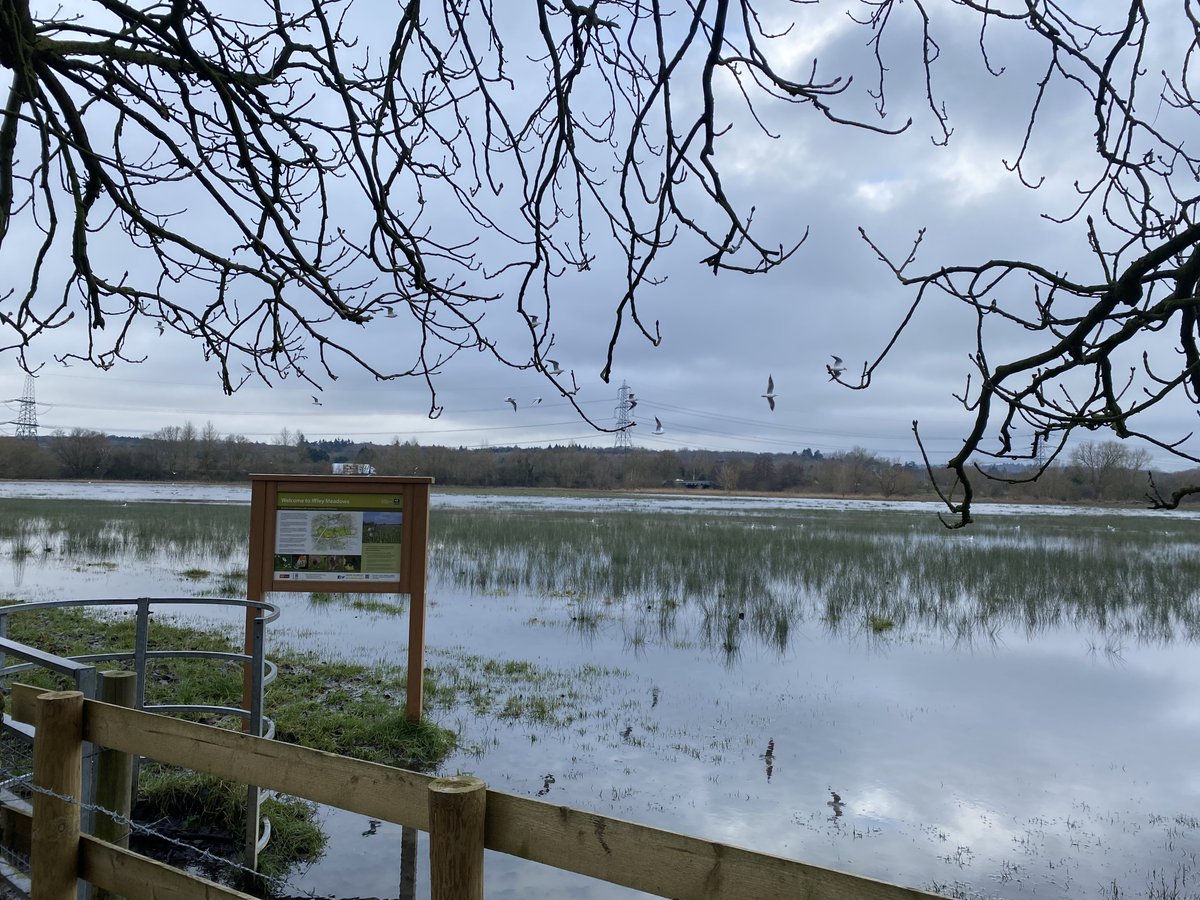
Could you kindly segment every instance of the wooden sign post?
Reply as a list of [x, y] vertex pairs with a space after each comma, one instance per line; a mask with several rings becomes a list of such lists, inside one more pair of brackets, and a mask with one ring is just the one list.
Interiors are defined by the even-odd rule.
[[[406, 716], [414, 722], [422, 717], [429, 498], [433, 478], [401, 476], [337, 476], [251, 475], [251, 523], [248, 578], [248, 600], [261, 600], [268, 591], [381, 592], [410, 595]], [[250, 653], [251, 632], [255, 610], [247, 609], [246, 653]], [[249, 665], [247, 668], [245, 707], [250, 710]]]

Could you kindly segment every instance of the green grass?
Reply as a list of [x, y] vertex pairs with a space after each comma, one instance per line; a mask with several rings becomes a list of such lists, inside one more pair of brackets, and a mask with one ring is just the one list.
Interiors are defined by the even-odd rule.
[[895, 622], [889, 617], [885, 616], [869, 615], [867, 621], [868, 627], [876, 634], [887, 632], [895, 628]]
[[[410, 769], [427, 770], [436, 766], [455, 746], [454, 734], [426, 719], [419, 723], [408, 722], [404, 712], [405, 674], [396, 667], [367, 667], [323, 660], [307, 653], [271, 653], [280, 675], [266, 691], [266, 713], [276, 721], [278, 739], [326, 751]], [[150, 764], [139, 784], [139, 802], [152, 819], [167, 816], [241, 834], [244, 821], [245, 787], [203, 775]], [[10, 614], [9, 637], [61, 657], [132, 648], [136, 624], [131, 616], [98, 618], [83, 608], [72, 607]], [[235, 662], [189, 659], [153, 660], [147, 670], [145, 702], [241, 706], [242, 666]], [[274, 798], [264, 807], [272, 822], [273, 836], [262, 862], [263, 873], [271, 876], [319, 855], [325, 839], [314, 819], [315, 806], [297, 799]], [[176, 649], [238, 651], [236, 644], [222, 634], [155, 621], [150, 628], [151, 649]], [[20, 675], [21, 681], [51, 688], [70, 688], [65, 679], [45, 670]], [[239, 727], [236, 718], [196, 714], [189, 717], [225, 727]]]
[[500, 660], [455, 650], [446, 651], [436, 650], [431, 653], [427, 668], [427, 693], [432, 682], [434, 702], [443, 707], [464, 705], [480, 716], [495, 716], [515, 722], [559, 729], [567, 727], [588, 715], [587, 710], [602, 707], [602, 695], [611, 691], [614, 681], [628, 676], [625, 670], [589, 665], [563, 670], [546, 667], [525, 660]]
[[[175, 823], [180, 831], [187, 833], [206, 832], [229, 836], [220, 842], [234, 859], [241, 853], [241, 839], [245, 826], [247, 792], [243, 785], [208, 775], [154, 764], [141, 768], [137, 814], [147, 820], [161, 823], [165, 820]], [[297, 864], [315, 861], [323, 854], [328, 839], [315, 823], [316, 805], [303, 799], [267, 794], [262, 799], [261, 814], [271, 822], [271, 839], [260, 855], [258, 873], [268, 879], [281, 877]], [[243, 881], [229, 873], [217, 873], [239, 883]]]
[[[415, 726], [404, 718], [405, 672], [397, 666], [372, 667], [321, 659], [312, 654], [284, 651], [270, 654], [280, 671], [277, 680], [266, 689], [266, 713], [276, 721], [278, 739], [326, 751], [420, 770], [433, 767], [453, 749], [454, 736], [427, 720]], [[11, 614], [9, 637], [61, 657], [132, 648], [136, 625], [132, 617], [98, 619], [83, 608], [65, 608]], [[151, 660], [146, 676], [146, 702], [241, 706], [242, 666], [238, 662], [197, 659]], [[156, 621], [150, 628], [150, 648], [240, 652], [240, 648], [223, 634]], [[23, 675], [21, 680], [50, 687], [67, 686], [61, 679], [47, 672]]]
[[398, 616], [405, 614], [409, 608], [406, 601], [399, 602], [390, 596], [351, 592], [345, 593], [321, 592], [311, 592], [310, 603], [319, 607], [329, 607], [350, 609], [379, 615]]

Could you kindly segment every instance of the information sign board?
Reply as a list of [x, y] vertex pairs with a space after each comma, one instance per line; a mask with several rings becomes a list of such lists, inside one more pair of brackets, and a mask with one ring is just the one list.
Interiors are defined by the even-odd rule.
[[252, 475], [252, 495], [250, 591], [388, 592], [411, 593], [415, 574], [423, 586], [426, 557], [429, 479], [373, 476], [282, 476]]
[[[414, 721], [422, 716], [426, 570], [427, 565], [429, 494], [432, 477], [251, 475], [251, 520], [248, 575], [248, 600], [262, 600], [268, 591], [313, 591], [343, 593], [397, 593], [409, 595], [408, 669], [406, 715]], [[247, 608], [247, 653], [250, 657], [254, 610]], [[248, 667], [243, 690], [249, 703], [250, 679]]]

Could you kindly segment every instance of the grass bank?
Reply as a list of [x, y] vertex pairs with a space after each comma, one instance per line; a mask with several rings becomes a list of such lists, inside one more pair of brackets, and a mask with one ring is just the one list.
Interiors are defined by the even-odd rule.
[[[455, 746], [455, 735], [431, 722], [411, 723], [404, 717], [405, 673], [400, 667], [374, 665], [371, 669], [343, 662], [329, 662], [307, 653], [285, 651], [270, 654], [279, 668], [279, 678], [267, 689], [266, 710], [276, 723], [277, 739], [331, 752], [415, 770], [428, 770], [437, 766]], [[155, 823], [157, 833], [190, 835], [211, 852], [237, 855], [245, 814], [245, 791], [240, 784], [222, 781], [207, 775], [154, 764], [142, 767], [135, 819]], [[9, 637], [62, 657], [132, 648], [136, 626], [132, 616], [98, 617], [78, 607], [11, 615]], [[153, 660], [146, 673], [146, 702], [241, 706], [242, 666], [236, 662], [199, 659]], [[295, 865], [320, 858], [326, 840], [315, 820], [316, 806], [302, 799], [276, 796], [264, 800], [264, 812], [272, 821], [272, 839], [259, 861], [263, 875], [277, 877]], [[152, 630], [153, 649], [180, 649], [240, 652], [223, 634], [156, 621]], [[53, 672], [37, 671], [21, 675], [21, 681], [51, 688], [71, 687]], [[240, 727], [236, 718], [197, 714], [190, 718], [223, 727]], [[232, 873], [205, 869], [206, 876], [235, 880]], [[142, 852], [155, 852], [156, 840], [147, 837]], [[177, 852], [164, 840], [164, 848]]]

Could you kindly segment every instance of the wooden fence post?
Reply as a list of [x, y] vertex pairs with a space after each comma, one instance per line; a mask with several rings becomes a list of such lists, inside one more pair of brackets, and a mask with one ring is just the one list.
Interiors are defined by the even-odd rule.
[[[96, 768], [95, 804], [98, 808], [95, 812], [93, 831], [96, 837], [128, 850], [130, 837], [128, 823], [136, 790], [134, 784], [134, 755], [106, 748], [99, 751]], [[134, 671], [115, 670], [98, 673], [98, 700], [127, 708], [136, 708], [137, 690], [137, 675]], [[109, 900], [117, 896], [98, 889], [95, 893], [96, 900]], [[111, 812], [111, 817], [104, 810]]]
[[431, 900], [482, 900], [485, 824], [486, 783], [482, 780], [468, 774], [434, 779], [429, 785], [430, 876], [431, 884]]
[[37, 697], [36, 728], [33, 756], [33, 812], [30, 883], [32, 900], [75, 900], [77, 890], [82, 778], [82, 723], [84, 694], [78, 691], [55, 691], [41, 694]]

